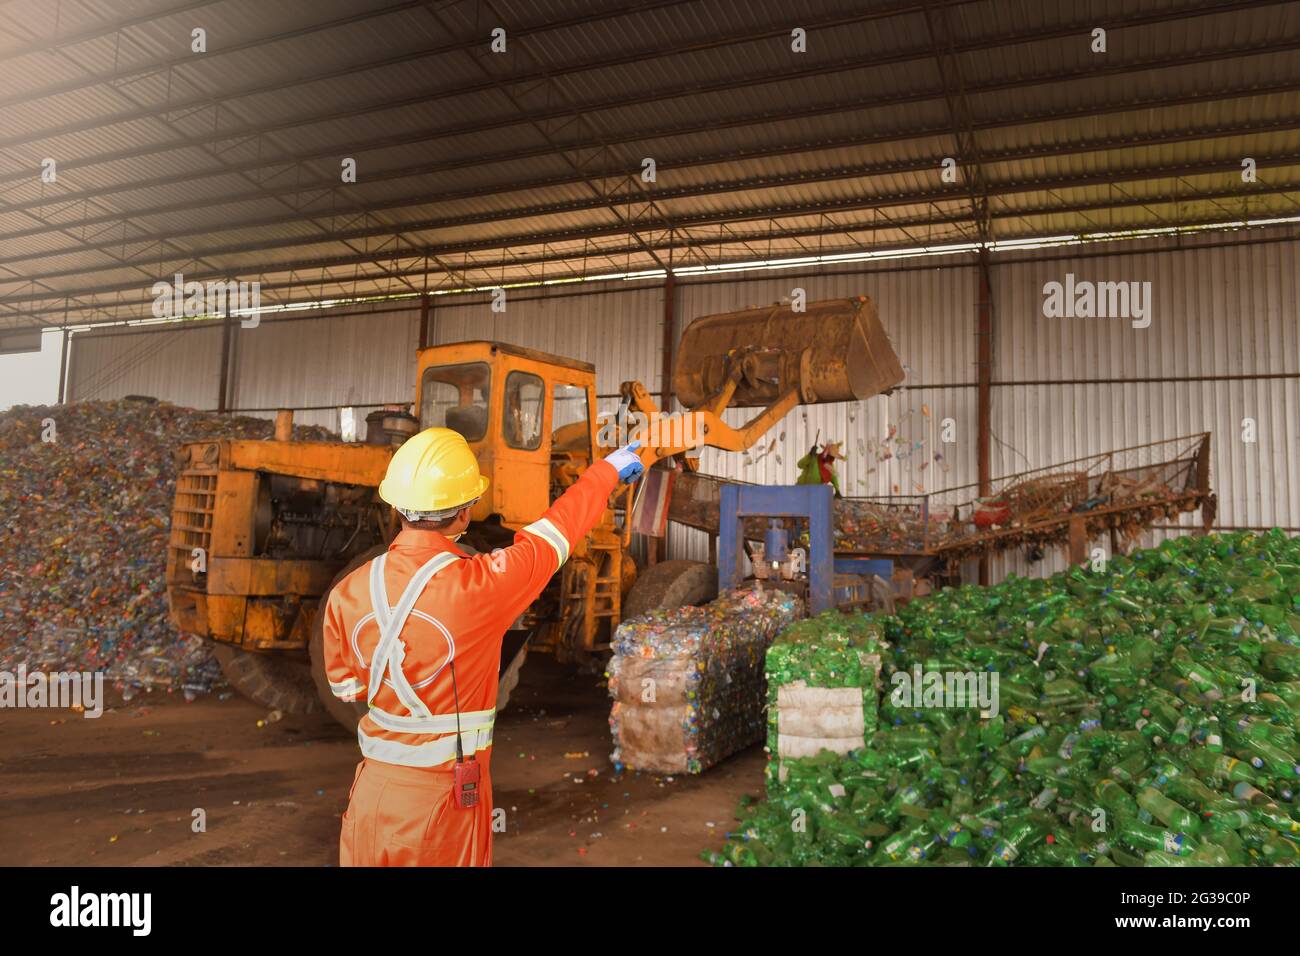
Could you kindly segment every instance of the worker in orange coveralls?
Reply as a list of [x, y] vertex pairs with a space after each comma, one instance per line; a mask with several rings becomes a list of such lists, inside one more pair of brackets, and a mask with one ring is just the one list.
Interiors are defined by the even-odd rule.
[[633, 443], [598, 461], [537, 520], [518, 533], [511, 547], [469, 558], [452, 543], [467, 529], [471, 508], [488, 486], [471, 449], [457, 431], [432, 427], [413, 436], [394, 454], [378, 494], [401, 513], [402, 529], [385, 553], [348, 575], [330, 594], [324, 617], [324, 660], [332, 692], [343, 700], [367, 700], [370, 708], [357, 727], [361, 754], [342, 825], [339, 862], [344, 866], [491, 865], [492, 846], [491, 747], [500, 657], [505, 631], [540, 594], [567, 556], [598, 521], [618, 480], [632, 481], [643, 471]]

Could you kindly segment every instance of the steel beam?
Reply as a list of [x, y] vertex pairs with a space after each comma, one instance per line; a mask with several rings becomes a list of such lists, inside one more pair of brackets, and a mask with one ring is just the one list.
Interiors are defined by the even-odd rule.
[[[1088, 212], [1182, 202], [1248, 198], [1300, 193], [1300, 181], [1268, 186], [1256, 185], [1249, 194], [1237, 189], [1201, 193], [1190, 197], [1186, 193], [1130, 197], [1075, 204], [1059, 204], [993, 213], [995, 219], [1021, 219], [1065, 213]], [[774, 232], [761, 230], [733, 235], [731, 243], [760, 242], [773, 238], [806, 238], [869, 231], [897, 231], [945, 225], [949, 227], [971, 222], [968, 212], [959, 215], [915, 217], [844, 223]], [[514, 256], [474, 262], [459, 270], [466, 275], [465, 284], [475, 281], [467, 277], [478, 271], [560, 262], [622, 258], [639, 250], [635, 244], [589, 249], [577, 256], [561, 257], [547, 250], [532, 256]], [[145, 288], [135, 281], [116, 285], [0, 296], [0, 305], [15, 308], [20, 303], [100, 295], [113, 292], [140, 291]], [[263, 276], [316, 268], [338, 268], [363, 264], [370, 261], [353, 255], [330, 260], [316, 260], [263, 267], [259, 274]], [[655, 245], [660, 251], [701, 249], [718, 244], [717, 232], [697, 236], [678, 226], [679, 238]], [[418, 261], [421, 265], [360, 277], [368, 282], [394, 276], [414, 277], [428, 274], [422, 262], [428, 250], [415, 249], [384, 259]], [[298, 288], [304, 283], [293, 278], [283, 283], [262, 282], [263, 291]], [[220, 271], [192, 275], [194, 279], [221, 278], [240, 269], [228, 267]], [[1242, 217], [1200, 218], [1197, 224], [1234, 223]], [[58, 307], [24, 311], [25, 316], [58, 315]], [[357, 280], [356, 276], [325, 279], [328, 285], [338, 287]], [[147, 311], [148, 298], [118, 305]], [[480, 244], [483, 249], [509, 248], [496, 239]], [[588, 274], [589, 269], [576, 269], [559, 275], [570, 276]], [[624, 231], [612, 226], [601, 234], [614, 237]], [[73, 302], [73, 308], [98, 308], [92, 305]], [[1059, 230], [1043, 230], [1040, 235], [1058, 235]], [[754, 221], [767, 223], [771, 217], [756, 217]], [[886, 252], [893, 245], [883, 244], [876, 248]], [[591, 233], [577, 233], [578, 239]], [[80, 274], [80, 269], [67, 274]]]
[[[890, 208], [985, 200], [1020, 194], [1070, 190], [1107, 183], [1200, 176], [1223, 172], [1224, 163], [1183, 163], [1104, 171], [1081, 177], [1033, 179], [971, 189], [933, 190], [922, 193], [897, 193], [802, 204], [788, 204], [710, 213], [702, 216], [663, 216], [645, 223], [646, 230], [664, 230], [724, 222], [740, 222], [866, 208]], [[398, 233], [434, 232], [514, 219], [540, 219], [560, 213], [587, 212], [610, 207], [610, 200], [598, 195], [561, 204], [553, 203], [520, 209], [504, 209], [488, 216], [481, 213], [348, 229], [286, 241], [280, 236], [180, 253], [204, 259], [260, 251], [384, 237]], [[176, 233], [146, 234], [5, 257], [5, 265], [93, 251], [107, 252], [129, 246], [139, 247], [131, 258], [99, 268], [82, 266], [64, 271], [33, 273], [24, 280], [36, 281], [119, 268], [139, 267], [142, 256], [157, 259], [152, 246], [190, 235], [212, 235], [212, 225]], [[619, 225], [583, 226], [560, 233], [521, 233], [479, 241], [454, 242], [390, 256], [368, 251], [360, 262], [415, 255], [447, 255], [476, 248], [517, 247], [633, 231], [621, 221]], [[741, 190], [706, 184], [654, 195], [656, 203]], [[862, 178], [863, 169], [835, 169], [793, 185]], [[1279, 156], [1256, 156], [1258, 170], [1300, 164], [1300, 152]], [[1242, 189], [1233, 189], [1229, 195], [1259, 195], [1258, 183], [1243, 183]], [[230, 231], [282, 224], [282, 216], [270, 221], [238, 226]], [[791, 183], [775, 180], [769, 187], [787, 186]], [[323, 215], [306, 219], [327, 219]]]

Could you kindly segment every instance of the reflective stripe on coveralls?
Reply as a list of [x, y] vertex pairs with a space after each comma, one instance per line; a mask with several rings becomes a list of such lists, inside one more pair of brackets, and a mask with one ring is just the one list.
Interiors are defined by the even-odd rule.
[[329, 685], [334, 696], [346, 701], [353, 701], [367, 690], [357, 678], [349, 678], [342, 682], [329, 681]]
[[[403, 766], [434, 767], [456, 758], [457, 715], [453, 714], [433, 715], [412, 687], [402, 668], [406, 650], [400, 639], [400, 634], [411, 614], [416, 601], [434, 575], [459, 558], [453, 553], [443, 551], [420, 568], [405, 588], [395, 608], [389, 609], [384, 581], [385, 553], [372, 561], [370, 573], [371, 602], [380, 636], [369, 666], [368, 690], [369, 715], [378, 725], [392, 731], [410, 733], [441, 733], [447, 735], [434, 741], [418, 745], [370, 737], [358, 726], [359, 745], [365, 757]], [[464, 712], [459, 717], [463, 753], [471, 755], [491, 745], [495, 710]], [[411, 714], [393, 715], [382, 710], [374, 703], [379, 688], [386, 681]], [[449, 650], [447, 668], [455, 658], [455, 644], [450, 634], [446, 634]]]
[[556, 553], [558, 560], [558, 565], [562, 567], [566, 563], [570, 550], [569, 542], [554, 524], [544, 516], [521, 530], [535, 535], [548, 543]]

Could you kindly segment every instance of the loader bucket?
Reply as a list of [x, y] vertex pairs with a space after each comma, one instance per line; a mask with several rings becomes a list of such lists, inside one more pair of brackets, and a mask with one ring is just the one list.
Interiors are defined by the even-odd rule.
[[801, 405], [862, 400], [892, 389], [903, 381], [904, 372], [880, 322], [874, 302], [865, 296], [808, 303], [805, 311], [795, 312], [792, 307], [779, 305], [697, 318], [683, 331], [676, 356], [673, 389], [678, 400], [689, 409], [700, 406], [725, 385], [731, 370], [740, 369], [740, 380], [730, 405], [741, 407], [768, 406], [792, 387], [798, 389]]

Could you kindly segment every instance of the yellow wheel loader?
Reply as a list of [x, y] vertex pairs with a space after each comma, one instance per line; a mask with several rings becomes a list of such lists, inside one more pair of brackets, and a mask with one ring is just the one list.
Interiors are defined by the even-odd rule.
[[[345, 725], [354, 726], [364, 705], [337, 701], [330, 693], [321, 668], [319, 607], [336, 581], [384, 549], [398, 529], [395, 514], [375, 494], [395, 446], [418, 429], [443, 425], [464, 434], [491, 484], [476, 505], [463, 544], [482, 552], [506, 545], [597, 459], [629, 439], [641, 438], [643, 463], [694, 470], [698, 448], [747, 449], [798, 404], [861, 400], [896, 387], [904, 375], [869, 298], [811, 302], [803, 312], [780, 306], [698, 318], [684, 330], [674, 366], [672, 389], [685, 411], [662, 415], [641, 383], [623, 383], [618, 413], [596, 419], [596, 369], [587, 363], [499, 342], [459, 342], [419, 350], [413, 415], [400, 409], [371, 417], [366, 443], [292, 442], [290, 414], [281, 413], [274, 440], [219, 440], [182, 446], [166, 571], [171, 619], [180, 630], [212, 640], [224, 672], [236, 689], [266, 707], [294, 714], [324, 707]], [[615, 493], [599, 524], [575, 550], [540, 599], [516, 622], [503, 647], [498, 709], [505, 706], [528, 648], [568, 660], [592, 659], [604, 651], [624, 613], [707, 601], [716, 593], [717, 572], [701, 562], [667, 561], [650, 566], [639, 578], [629, 547], [634, 487]], [[762, 409], [739, 428], [724, 423], [723, 411], [732, 407]]]

